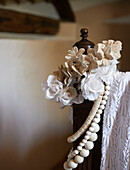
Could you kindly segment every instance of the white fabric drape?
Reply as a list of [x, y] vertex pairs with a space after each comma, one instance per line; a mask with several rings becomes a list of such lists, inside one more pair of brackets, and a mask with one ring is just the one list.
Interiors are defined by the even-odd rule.
[[104, 112], [103, 125], [102, 150], [101, 165], [100, 169], [103, 170], [130, 170], [130, 72], [125, 73], [119, 72], [117, 72], [114, 76], [113, 83], [112, 81], [111, 89], [108, 101]]

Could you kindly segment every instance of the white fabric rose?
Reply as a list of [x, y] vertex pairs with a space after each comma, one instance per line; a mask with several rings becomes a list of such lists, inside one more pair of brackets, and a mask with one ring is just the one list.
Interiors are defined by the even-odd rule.
[[73, 87], [66, 87], [61, 91], [60, 96], [60, 98], [59, 96], [61, 104], [66, 105], [71, 105], [72, 104], [72, 100], [77, 96], [77, 92], [75, 88]]
[[89, 75], [85, 77], [81, 82], [81, 87], [82, 95], [84, 98], [89, 100], [92, 101], [96, 100], [100, 93], [104, 91], [104, 85], [102, 81], [99, 76], [98, 76], [95, 74], [87, 74]]
[[48, 89], [47, 87], [46, 94], [46, 98], [48, 99], [52, 99], [56, 101], [57, 102], [59, 102], [59, 94], [63, 88], [63, 84], [59, 81], [58, 81], [56, 76], [52, 75], [50, 75], [49, 77], [48, 75], [47, 83]]
[[92, 71], [92, 73], [94, 73], [98, 76], [104, 81], [102, 82], [109, 83], [107, 82], [112, 82], [113, 78], [114, 75], [117, 69], [116, 63], [117, 64], [118, 63], [117, 60], [114, 60], [114, 61], [111, 65], [107, 66], [102, 66]]
[[75, 97], [71, 102], [71, 103], [80, 104], [84, 102], [84, 96], [83, 98], [82, 94], [77, 94], [79, 95]]

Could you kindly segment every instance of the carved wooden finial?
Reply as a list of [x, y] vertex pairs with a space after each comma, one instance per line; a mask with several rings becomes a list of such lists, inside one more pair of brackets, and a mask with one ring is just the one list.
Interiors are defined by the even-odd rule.
[[94, 47], [94, 43], [90, 41], [87, 39], [88, 35], [88, 29], [87, 28], [83, 28], [80, 30], [81, 34], [80, 37], [82, 37], [82, 39], [74, 44], [73, 46], [77, 46], [79, 50], [79, 48], [84, 48], [85, 50], [85, 54], [87, 54], [87, 49], [89, 48], [93, 48]]
[[88, 29], [86, 28], [82, 28], [80, 31], [81, 35], [79, 36], [82, 37], [83, 39], [87, 39], [88, 35]]

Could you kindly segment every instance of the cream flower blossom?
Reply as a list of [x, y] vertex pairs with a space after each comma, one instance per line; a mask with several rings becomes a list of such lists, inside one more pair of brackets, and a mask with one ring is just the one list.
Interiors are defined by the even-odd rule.
[[106, 41], [102, 41], [105, 46], [104, 50], [105, 56], [106, 58], [111, 60], [114, 59], [119, 59], [121, 56], [120, 52], [122, 49], [122, 43], [119, 41], [110, 40]]
[[[90, 54], [93, 58], [97, 58], [98, 60], [97, 62], [99, 66], [102, 65], [109, 65], [115, 60], [119, 59], [121, 56], [120, 52], [122, 49], [122, 43], [119, 41], [109, 40], [107, 41], [102, 41], [102, 43], [99, 43], [94, 46], [94, 48], [91, 48], [87, 50], [88, 56], [90, 56]], [[94, 67], [90, 67], [93, 68], [90, 70], [94, 69]]]
[[90, 48], [87, 50], [88, 56], [90, 54], [94, 57], [95, 57], [99, 60], [103, 59], [104, 57], [104, 51], [103, 50], [105, 46], [103, 43], [99, 43], [95, 45], [94, 48]]
[[105, 57], [104, 54], [104, 50], [103, 50], [105, 47], [106, 46], [102, 43], [98, 43], [98, 44], [94, 46], [94, 52], [96, 57], [100, 60], [104, 58]]
[[100, 93], [104, 91], [104, 86], [103, 82], [100, 78], [100, 77], [95, 74], [88, 74], [81, 82], [81, 87], [82, 95], [84, 98], [89, 100], [92, 101], [96, 100]]
[[71, 67], [71, 72], [72, 70], [80, 75], [82, 75], [84, 71], [87, 71], [88, 69], [88, 61], [87, 63], [84, 59], [86, 55], [82, 54], [86, 51], [85, 50], [84, 48], [80, 48], [78, 51], [78, 48], [76, 46], [72, 48], [72, 50], [67, 51], [70, 53], [65, 56], [65, 57], [67, 60], [67, 64], [68, 62], [69, 67]]
[[73, 103], [71, 101], [77, 96], [77, 92], [75, 88], [73, 87], [65, 87], [65, 88], [61, 90], [63, 91], [61, 91], [59, 99], [62, 104], [65, 105], [70, 105]]
[[78, 49], [75, 45], [72, 49], [73, 50], [69, 50], [67, 55], [64, 57], [68, 60], [72, 59], [70, 60], [75, 59], [73, 60], [78, 59], [79, 59], [85, 51], [85, 49], [84, 48], [80, 48], [78, 51]]
[[71, 49], [73, 50], [69, 50], [67, 55], [65, 56], [66, 60], [64, 64], [64, 65], [59, 66], [57, 71], [53, 72], [53, 75], [50, 75], [47, 80], [46, 83], [43, 83], [42, 88], [45, 92], [46, 94], [46, 98], [56, 101], [61, 103], [61, 106], [65, 107], [67, 105], [71, 105], [74, 103], [78, 104], [83, 102], [85, 98], [92, 101], [96, 100], [99, 94], [104, 91], [104, 84], [110, 83], [113, 81], [113, 77], [116, 71], [117, 71], [116, 67], [117, 61], [121, 56], [120, 52], [122, 48], [122, 43], [119, 41], [109, 40], [107, 41], [102, 41], [102, 42], [95, 45], [94, 48], [89, 48], [87, 51], [87, 55], [84, 54], [85, 50], [86, 49], [82, 48], [78, 49], [76, 46]]
[[90, 73], [93, 69], [98, 68], [99, 64], [98, 63], [98, 59], [95, 57], [94, 57], [92, 53], [90, 53], [86, 56], [85, 60], [86, 58], [86, 60], [89, 64], [89, 71]]

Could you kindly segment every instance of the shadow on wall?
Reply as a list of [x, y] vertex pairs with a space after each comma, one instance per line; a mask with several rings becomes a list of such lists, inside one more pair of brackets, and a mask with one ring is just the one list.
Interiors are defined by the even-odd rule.
[[[3, 170], [59, 170], [57, 169], [62, 170], [63, 168], [63, 164], [65, 161], [70, 148], [70, 147], [69, 143], [68, 145], [66, 139], [68, 135], [64, 135], [62, 136], [56, 136], [50, 137], [45, 140], [42, 140], [37, 146], [33, 147], [25, 157], [21, 158], [14, 152], [12, 150], [4, 149], [0, 151], [0, 169]], [[57, 161], [57, 166], [56, 164]]]
[[129, 55], [130, 37], [130, 20], [127, 19], [127, 21], [128, 22], [124, 22], [125, 18], [125, 17], [128, 18], [128, 15], [130, 19], [130, 2], [128, 1], [120, 1], [116, 2], [104, 3], [93, 6], [90, 7], [76, 12], [77, 23], [78, 23], [80, 28], [79, 29], [83, 27], [87, 27], [89, 31], [89, 39], [93, 41], [95, 43], [102, 42], [100, 41], [108, 39], [121, 40], [123, 43], [123, 48], [121, 61], [120, 68], [121, 71], [129, 71], [130, 69], [130, 59]]
[[67, 152], [70, 145], [66, 141], [66, 134], [70, 133], [71, 129], [71, 124], [67, 117], [68, 108], [61, 110], [58, 104], [52, 101], [46, 100], [43, 93], [41, 88], [41, 84], [53, 70], [57, 69], [57, 64], [61, 65], [60, 64], [64, 62], [64, 56], [66, 52], [70, 47], [74, 43], [70, 41], [53, 41], [45, 40], [41, 41], [9, 40], [0, 40], [0, 75], [1, 79], [0, 86], [0, 169], [3, 170], [49, 170], [58, 163]]
[[129, 47], [130, 47], [130, 23], [129, 25], [125, 24], [109, 24], [108, 26], [111, 32], [111, 34], [110, 32], [112, 38], [113, 36], [115, 40], [119, 40], [123, 43], [122, 47], [122, 51], [121, 52], [122, 56], [120, 60], [119, 69], [122, 71], [130, 71], [130, 59], [129, 55], [130, 51]]
[[122, 71], [130, 71], [130, 59], [129, 55], [130, 49], [129, 51], [130, 43], [130, 2], [126, 1], [128, 2], [119, 2], [117, 3], [111, 8], [113, 17], [105, 22], [105, 25], [108, 27], [109, 31], [110, 38], [113, 38], [115, 40], [119, 40], [123, 43], [122, 48], [122, 56], [120, 60], [120, 64], [119, 69]]

